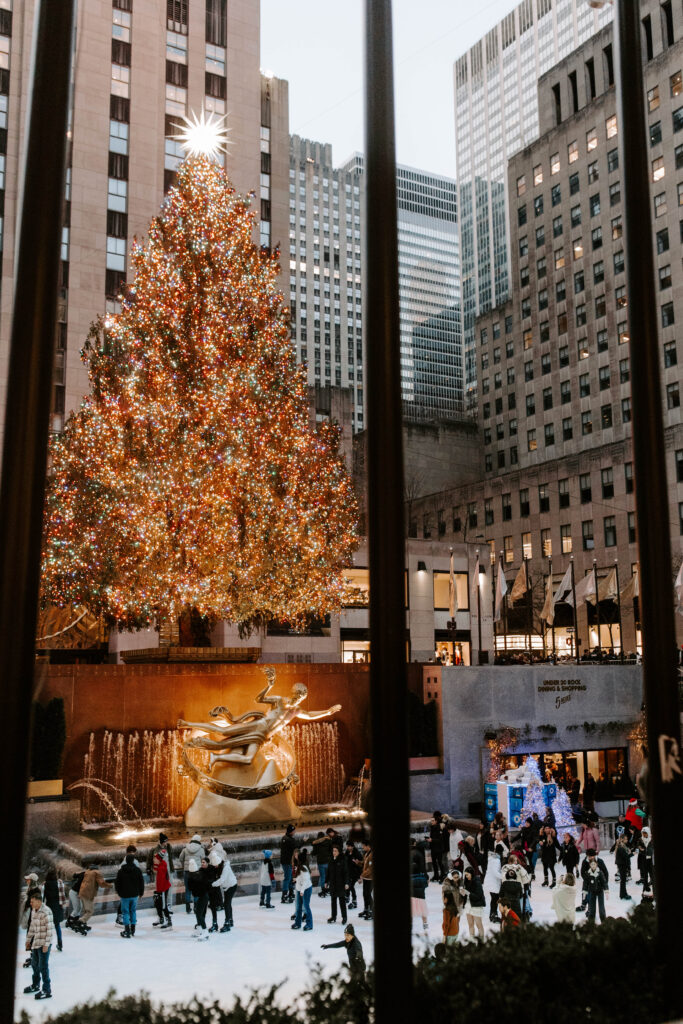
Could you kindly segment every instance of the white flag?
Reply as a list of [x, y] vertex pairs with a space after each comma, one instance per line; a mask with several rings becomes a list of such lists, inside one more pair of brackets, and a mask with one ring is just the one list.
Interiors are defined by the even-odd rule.
[[622, 603], [629, 601], [633, 601], [635, 597], [639, 597], [639, 585], [638, 568], [636, 567], [631, 578], [622, 590], [620, 596]]
[[572, 563], [570, 562], [555, 594], [553, 601], [553, 609], [557, 603], [565, 602], [573, 606], [572, 591]]
[[475, 608], [477, 601], [477, 596], [479, 584], [480, 565], [479, 560], [479, 555], [475, 555], [474, 564], [472, 571], [471, 600], [471, 606]]
[[548, 625], [552, 626], [554, 622], [554, 607], [552, 585], [552, 574], [549, 574], [547, 581], [545, 602], [540, 617]]
[[527, 591], [527, 585], [526, 562], [523, 562], [518, 571], [514, 581], [510, 595], [511, 604], [514, 604], [523, 598]]
[[682, 562], [675, 581], [674, 587], [676, 594], [677, 602], [676, 613], [683, 615], [683, 562]]
[[451, 550], [450, 559], [449, 584], [449, 608], [451, 619], [454, 619], [458, 610], [458, 606], [454, 568], [454, 562], [453, 553]]
[[615, 566], [610, 572], [606, 578], [598, 583], [598, 589], [599, 601], [612, 600], [616, 600], [618, 592], [617, 589], [617, 571]]
[[494, 621], [499, 622], [502, 616], [503, 601], [508, 589], [502, 565], [502, 561], [499, 561], [495, 600]]
[[580, 604], [589, 601], [594, 604], [596, 591], [595, 584], [595, 574], [592, 570], [582, 578], [575, 586], [575, 594], [577, 609]]

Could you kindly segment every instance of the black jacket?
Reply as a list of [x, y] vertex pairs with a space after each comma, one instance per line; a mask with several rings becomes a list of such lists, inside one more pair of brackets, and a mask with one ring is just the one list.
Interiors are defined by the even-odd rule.
[[543, 865], [554, 865], [558, 858], [558, 852], [561, 852], [559, 844], [556, 838], [551, 842], [548, 842], [545, 836], [541, 843], [540, 850], [541, 860]]
[[[583, 882], [583, 892], [600, 891], [594, 887], [589, 887], [588, 881], [589, 867], [590, 861], [586, 856], [581, 866], [581, 875]], [[601, 858], [596, 858], [598, 866], [598, 875], [602, 877], [603, 881], [603, 890], [607, 889], [609, 878], [608, 870], [604, 862]]]
[[208, 868], [200, 868], [200, 871], [189, 873], [188, 880], [190, 891], [193, 897], [198, 898], [208, 895], [209, 887], [212, 881]]
[[444, 831], [440, 823], [434, 825], [430, 825], [429, 830], [430, 847], [433, 856], [442, 854], [448, 842], [444, 834]]
[[334, 855], [328, 866], [327, 883], [329, 887], [331, 895], [340, 896], [344, 896], [349, 881], [345, 857], [340, 854], [335, 859]]
[[481, 879], [475, 877], [471, 880], [465, 879], [464, 886], [468, 894], [468, 903], [473, 907], [486, 907], [486, 901], [483, 890]]
[[622, 844], [615, 849], [615, 864], [620, 873], [628, 873], [631, 861], [631, 854], [627, 846]]
[[294, 851], [297, 847], [297, 843], [291, 835], [284, 835], [280, 842], [280, 860], [281, 866], [291, 866]]
[[125, 864], [120, 867], [116, 877], [114, 885], [117, 895], [122, 899], [136, 897], [141, 897], [144, 893], [144, 880], [143, 875], [139, 867], [134, 864]]
[[347, 873], [350, 885], [355, 885], [359, 878], [361, 873], [363, 857], [355, 847], [352, 851], [346, 851], [344, 854], [347, 869]]
[[332, 845], [330, 839], [326, 836], [312, 840], [313, 850], [318, 866], [328, 864], [332, 857]]
[[45, 880], [44, 887], [43, 897], [46, 905], [51, 911], [53, 915], [53, 919], [55, 923], [61, 922], [63, 918], [63, 913], [59, 897], [59, 887], [57, 879]]
[[521, 918], [521, 903], [523, 896], [523, 889], [522, 885], [519, 881], [505, 879], [501, 884], [499, 895], [499, 901], [503, 899], [509, 902], [512, 910]]
[[580, 852], [573, 841], [568, 844], [562, 843], [560, 847], [560, 858], [563, 865], [569, 872], [573, 872], [579, 863], [580, 857]]
[[353, 975], [357, 975], [364, 976], [366, 967], [364, 959], [362, 946], [358, 938], [355, 935], [348, 944], [345, 940], [335, 943], [323, 945], [323, 948], [339, 948], [346, 947], [346, 950], [350, 968]]

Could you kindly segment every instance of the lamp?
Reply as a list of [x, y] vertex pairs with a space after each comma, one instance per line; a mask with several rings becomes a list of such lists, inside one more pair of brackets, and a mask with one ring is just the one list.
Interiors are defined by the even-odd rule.
[[417, 571], [420, 572], [426, 572], [427, 569], [426, 564], [423, 560], [419, 560], [417, 566]]

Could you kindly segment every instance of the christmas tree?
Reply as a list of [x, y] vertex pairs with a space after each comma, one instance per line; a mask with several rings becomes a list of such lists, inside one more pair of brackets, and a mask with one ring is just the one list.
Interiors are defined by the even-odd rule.
[[556, 798], [552, 801], [552, 810], [555, 817], [555, 829], [560, 843], [565, 833], [571, 834], [575, 840], [579, 838], [580, 832], [580, 828], [576, 826], [575, 820], [571, 810], [571, 804], [568, 796], [566, 792], [563, 788], [558, 786]]
[[539, 779], [532, 778], [526, 790], [523, 806], [520, 815], [520, 821], [522, 826], [526, 823], [526, 819], [532, 817], [534, 811], [542, 822], [546, 813], [546, 806], [542, 784]]
[[131, 260], [135, 278], [122, 296], [120, 312], [94, 322], [83, 352], [92, 390], [52, 443], [44, 531], [43, 602], [84, 606], [120, 628], [137, 628], [186, 612], [251, 625], [275, 618], [298, 624], [341, 608], [344, 585], [342, 571], [356, 544], [357, 508], [349, 475], [337, 451], [338, 431], [329, 425], [311, 429], [304, 371], [295, 365], [289, 334], [289, 315], [276, 291], [277, 260], [252, 242], [254, 219], [247, 200], [236, 194], [223, 170], [202, 154], [185, 158], [143, 245], [134, 241]]
[[524, 764], [525, 769], [531, 779], [536, 780], [540, 785], [542, 782], [537, 759], [531, 755], [528, 755]]

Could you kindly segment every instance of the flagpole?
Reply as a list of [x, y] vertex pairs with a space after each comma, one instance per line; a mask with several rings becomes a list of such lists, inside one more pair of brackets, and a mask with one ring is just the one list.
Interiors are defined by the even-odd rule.
[[576, 662], [579, 663], [580, 659], [579, 646], [577, 608], [576, 603], [575, 584], [574, 561], [573, 554], [570, 559], [571, 573], [571, 579], [573, 602], [574, 632]]
[[[554, 662], [556, 659], [556, 641], [555, 634], [554, 617], [553, 613], [553, 621], [551, 626], [552, 632], [552, 648]], [[549, 573], [551, 592], [552, 593], [553, 584], [552, 581], [552, 557], [549, 556], [548, 560], [549, 566]]]
[[599, 598], [597, 567], [597, 559], [593, 558], [594, 585], [595, 589], [596, 611], [597, 628], [598, 644], [599, 660], [602, 660], [602, 652], [600, 632], [600, 621]]
[[476, 552], [477, 562], [475, 572], [475, 581], [477, 597], [477, 613], [478, 635], [478, 664], [482, 665], [481, 653], [482, 639], [481, 616], [480, 583], [480, 579], [479, 548]]
[[524, 561], [525, 567], [526, 585], [529, 602], [528, 629], [528, 640], [530, 663], [532, 662], [532, 654], [531, 635], [533, 627], [533, 595], [531, 594], [528, 564], [528, 558], [524, 557]]
[[[507, 589], [503, 597], [503, 618], [504, 652], [507, 653]], [[503, 556], [503, 550], [500, 553], [500, 572], [502, 572], [504, 579]]]
[[616, 588], [617, 592], [617, 604], [618, 622], [620, 633], [620, 659], [623, 664], [624, 661], [624, 644], [622, 622], [621, 597], [618, 564], [618, 560], [615, 559]]
[[497, 653], [496, 612], [496, 603], [495, 599], [496, 593], [496, 574], [494, 565], [491, 565], [492, 573], [492, 588], [491, 592], [492, 608], [492, 627], [493, 649], [493, 662], [495, 663]]

